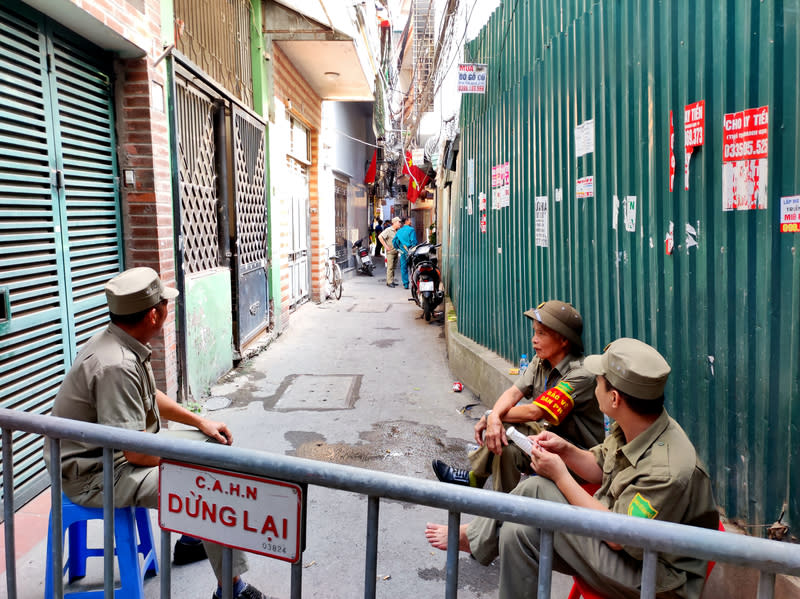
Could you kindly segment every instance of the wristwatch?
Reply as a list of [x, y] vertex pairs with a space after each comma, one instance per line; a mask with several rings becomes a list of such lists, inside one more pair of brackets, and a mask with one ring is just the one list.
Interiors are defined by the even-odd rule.
[[489, 409], [484, 412], [483, 416], [488, 422], [488, 418], [491, 413], [492, 413], [492, 409]]

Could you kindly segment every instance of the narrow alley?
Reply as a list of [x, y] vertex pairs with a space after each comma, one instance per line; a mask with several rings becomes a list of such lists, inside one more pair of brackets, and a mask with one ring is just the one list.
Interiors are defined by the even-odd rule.
[[[342, 299], [300, 306], [288, 331], [260, 353], [244, 361], [211, 391], [209, 416], [229, 423], [238, 447], [291, 455], [433, 480], [430, 463], [434, 456], [456, 464], [466, 464], [467, 445], [472, 442], [474, 396], [467, 390], [457, 394], [451, 389], [454, 380], [448, 368], [441, 315], [427, 323], [402, 286], [387, 288], [381, 263], [373, 278], [346, 272]], [[307, 548], [303, 555], [303, 598], [340, 599], [363, 596], [367, 497], [310, 485], [308, 492]], [[380, 507], [377, 596], [385, 599], [444, 597], [445, 553], [431, 548], [423, 537], [425, 522], [446, 522], [448, 515], [440, 510], [385, 500]], [[246, 579], [272, 599], [283, 599], [290, 595], [290, 566], [284, 562], [252, 554]], [[496, 564], [486, 568], [462, 553], [459, 565], [459, 598], [497, 598], [498, 570]], [[18, 579], [27, 582], [19, 587], [20, 599], [39, 599], [42, 595], [46, 541], [42, 539], [18, 560]], [[205, 596], [214, 583], [206, 562], [172, 568], [172, 593], [175, 598]], [[77, 585], [102, 584], [102, 558], [91, 561], [89, 575]], [[553, 587], [554, 597], [567, 596], [572, 579], [555, 573]], [[145, 581], [147, 597], [159, 597], [159, 577]], [[151, 511], [152, 524], [157, 527], [157, 512]], [[26, 533], [23, 520], [17, 535]], [[44, 510], [45, 526], [49, 505]]]

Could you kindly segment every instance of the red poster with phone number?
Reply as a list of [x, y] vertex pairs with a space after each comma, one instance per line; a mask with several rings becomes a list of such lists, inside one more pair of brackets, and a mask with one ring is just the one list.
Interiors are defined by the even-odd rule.
[[723, 152], [723, 162], [733, 162], [766, 158], [768, 153], [768, 135], [769, 107], [765, 106], [735, 113], [725, 114], [724, 119]]

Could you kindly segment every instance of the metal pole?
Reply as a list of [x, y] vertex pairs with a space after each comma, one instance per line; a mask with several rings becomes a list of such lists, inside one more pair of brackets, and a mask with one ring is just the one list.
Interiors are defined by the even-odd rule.
[[447, 549], [446, 572], [446, 599], [457, 599], [458, 583], [458, 565], [460, 534], [460, 512], [456, 512], [450, 511], [448, 515], [448, 536]]
[[773, 599], [774, 595], [774, 590], [776, 575], [773, 573], [762, 571], [761, 570], [759, 578], [757, 595], [757, 599]]
[[14, 538], [14, 512], [13, 466], [12, 433], [10, 429], [2, 428], [2, 458], [4, 466], [3, 471], [4, 521], [5, 527], [4, 532], [5, 538], [6, 586], [9, 599], [16, 599], [15, 543]]
[[160, 562], [161, 570], [161, 578], [160, 583], [161, 595], [161, 599], [171, 599], [171, 562], [170, 558], [171, 548], [171, 534], [169, 531], [162, 529], [161, 534], [161, 558]]
[[51, 471], [51, 528], [53, 533], [51, 538], [52, 546], [52, 562], [50, 566], [52, 570], [53, 586], [53, 594], [56, 599], [63, 599], [64, 592], [63, 583], [63, 534], [61, 473], [60, 440], [56, 438], [49, 439], [50, 445]]
[[551, 595], [551, 589], [553, 554], [554, 534], [552, 530], [545, 529], [541, 529], [540, 533], [539, 560], [538, 587], [538, 597], [542, 599], [549, 599]]
[[658, 561], [658, 556], [657, 552], [650, 550], [644, 550], [643, 562], [640, 599], [655, 599], [656, 575], [656, 569]]
[[377, 546], [379, 515], [379, 497], [373, 496], [369, 496], [368, 501], [368, 514], [367, 527], [366, 550], [365, 579], [365, 586], [364, 595], [365, 599], [375, 599], [376, 593], [377, 567]]
[[114, 599], [114, 548], [115, 544], [114, 517], [114, 450], [106, 446], [103, 450], [103, 486], [104, 530], [104, 599]]
[[223, 547], [222, 556], [222, 578], [221, 583], [222, 595], [222, 599], [233, 599], [233, 586], [232, 563], [232, 550], [228, 547]]
[[301, 560], [291, 565], [291, 599], [301, 599], [302, 595], [302, 558]]

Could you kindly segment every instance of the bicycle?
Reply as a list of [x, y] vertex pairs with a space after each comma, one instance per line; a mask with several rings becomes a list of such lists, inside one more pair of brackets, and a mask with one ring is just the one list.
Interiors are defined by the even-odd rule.
[[327, 289], [326, 298], [333, 296], [338, 300], [341, 298], [343, 287], [341, 270], [336, 261], [335, 245], [328, 249], [328, 259], [325, 265], [325, 271], [324, 275]]

